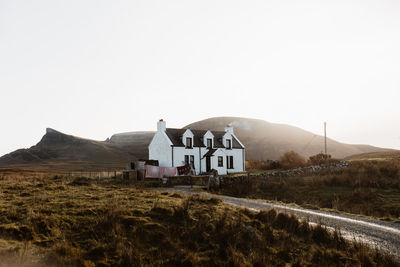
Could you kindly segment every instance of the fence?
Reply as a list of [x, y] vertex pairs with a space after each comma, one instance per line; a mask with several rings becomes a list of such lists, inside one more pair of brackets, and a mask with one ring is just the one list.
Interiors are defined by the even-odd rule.
[[122, 176], [122, 171], [120, 170], [116, 170], [114, 171], [96, 171], [98, 172], [92, 171], [80, 171], [70, 172], [69, 175], [71, 177], [77, 177], [96, 178], [115, 178], [119, 176]]

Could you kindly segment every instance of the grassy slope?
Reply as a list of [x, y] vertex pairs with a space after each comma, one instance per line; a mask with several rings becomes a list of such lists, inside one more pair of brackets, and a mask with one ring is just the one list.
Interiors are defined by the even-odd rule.
[[349, 156], [344, 159], [348, 160], [383, 160], [400, 159], [400, 151], [398, 150], [391, 150], [393, 151], [375, 152], [365, 153], [353, 155]]
[[[288, 151], [293, 150], [297, 152], [304, 157], [308, 157], [315, 154], [320, 153], [323, 148], [324, 142], [323, 137], [293, 126], [282, 124], [270, 123], [266, 121], [255, 119], [235, 117], [216, 117], [195, 122], [184, 127], [194, 129], [204, 129], [223, 130], [227, 124], [233, 124], [235, 134], [246, 147], [246, 159], [259, 160], [278, 159], [284, 153]], [[340, 143], [332, 139], [328, 138], [329, 153], [335, 158], [342, 158], [350, 155], [369, 152], [383, 151], [388, 149], [379, 148], [367, 145], [356, 145]]]
[[312, 228], [305, 222], [299, 222], [295, 217], [277, 213], [273, 210], [258, 213], [226, 206], [216, 199], [204, 199], [197, 196], [186, 198], [176, 194], [161, 193], [134, 188], [117, 181], [96, 183], [83, 179], [70, 180], [62, 177], [18, 178], [4, 175], [0, 182], [0, 263], [30, 266], [109, 266], [152, 265], [179, 266], [183, 265], [246, 266], [281, 265], [288, 263], [296, 265], [312, 264], [317, 265], [397, 265], [391, 259], [361, 245], [347, 242], [336, 233], [331, 235], [321, 227]]
[[247, 179], [242, 180], [238, 179], [232, 185], [224, 187], [220, 190], [221, 193], [239, 197], [247, 197], [281, 201], [287, 203], [295, 203], [304, 207], [311, 208], [322, 208], [331, 209], [354, 214], [358, 214], [393, 220], [394, 221], [400, 221], [400, 160], [389, 160], [369, 161], [354, 161], [350, 162], [350, 166], [342, 171], [329, 173], [328, 171], [322, 172], [318, 175], [310, 176], [289, 177], [285, 178], [251, 179], [249, 185]]

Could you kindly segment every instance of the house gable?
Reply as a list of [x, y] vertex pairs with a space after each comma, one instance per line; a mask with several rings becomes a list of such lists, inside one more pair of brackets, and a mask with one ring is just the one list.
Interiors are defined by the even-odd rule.
[[211, 140], [211, 148], [215, 147], [214, 146], [214, 137], [213, 133], [209, 130], [204, 134], [203, 141], [204, 146], [208, 148], [208, 143], [207, 143], [210, 138]]
[[171, 149], [172, 143], [168, 137], [165, 133], [166, 132], [159, 131], [157, 132], [156, 132], [150, 144], [149, 145], [149, 159], [152, 160], [158, 160], [160, 165], [163, 166], [167, 166], [171, 164], [172, 162], [172, 156]]
[[[226, 149], [230, 149], [234, 148], [232, 146], [232, 134], [228, 132], [227, 132], [223, 135], [222, 142]], [[227, 146], [228, 141], [227, 141], [228, 139], [230, 143], [230, 147]]]
[[187, 148], [193, 148], [194, 144], [194, 135], [190, 129], [188, 129], [183, 133], [182, 137], [182, 141], [183, 145]]

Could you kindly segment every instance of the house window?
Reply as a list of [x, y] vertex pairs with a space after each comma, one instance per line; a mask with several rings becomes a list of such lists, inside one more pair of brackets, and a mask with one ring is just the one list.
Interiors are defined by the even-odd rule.
[[218, 156], [218, 167], [223, 167], [223, 157], [222, 156]]
[[232, 169], [234, 168], [233, 163], [233, 156], [228, 156], [226, 157], [227, 163], [227, 169]]
[[229, 139], [227, 139], [226, 142], [226, 147], [227, 149], [231, 149], [232, 148], [231, 144], [231, 140]]
[[186, 148], [192, 148], [192, 138], [188, 137], [186, 139]]
[[207, 138], [207, 148], [212, 148], [212, 139], [211, 138]]
[[192, 155], [190, 155], [190, 164], [193, 168], [194, 170], [194, 156]]
[[185, 164], [189, 164], [189, 155], [185, 155]]

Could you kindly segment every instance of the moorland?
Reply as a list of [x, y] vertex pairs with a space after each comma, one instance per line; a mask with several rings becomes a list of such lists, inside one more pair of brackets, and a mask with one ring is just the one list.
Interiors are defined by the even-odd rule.
[[398, 264], [392, 258], [362, 244], [345, 240], [338, 231], [330, 232], [320, 225], [312, 226], [306, 221], [299, 221], [295, 216], [279, 213], [274, 210], [257, 212], [227, 206], [217, 199], [194, 196], [187, 197], [176, 193], [160, 192], [132, 184], [117, 177], [99, 180], [80, 177], [70, 177], [66, 174], [23, 172], [9, 170], [0, 174], [0, 258], [3, 266], [164, 266], [257, 266], [290, 264], [294, 266], [313, 265], [339, 265], [394, 266]]

